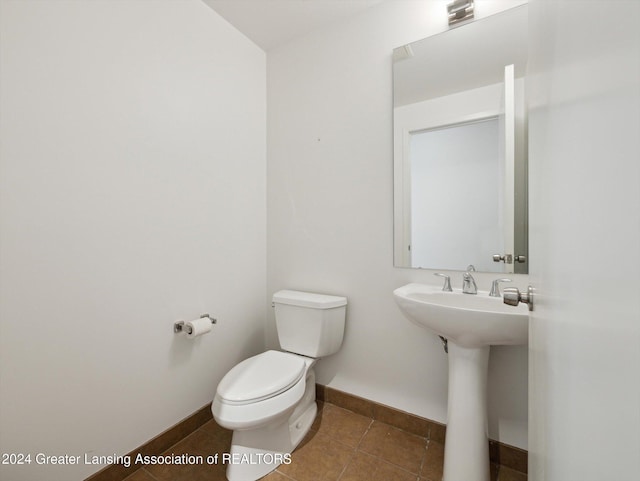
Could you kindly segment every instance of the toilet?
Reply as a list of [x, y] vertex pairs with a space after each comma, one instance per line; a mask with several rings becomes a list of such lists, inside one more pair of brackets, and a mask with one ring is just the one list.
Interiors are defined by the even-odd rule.
[[220, 426], [233, 430], [231, 450], [221, 459], [227, 463], [227, 477], [229, 481], [254, 481], [267, 474], [281, 464], [290, 462], [290, 454], [308, 432], [318, 411], [315, 399], [315, 374], [313, 368], [318, 359], [337, 352], [343, 340], [347, 299], [343, 297], [288, 290], [280, 290], [273, 295], [277, 330], [282, 351], [270, 350], [240, 362], [225, 375], [219, 384], [212, 405], [213, 416]]

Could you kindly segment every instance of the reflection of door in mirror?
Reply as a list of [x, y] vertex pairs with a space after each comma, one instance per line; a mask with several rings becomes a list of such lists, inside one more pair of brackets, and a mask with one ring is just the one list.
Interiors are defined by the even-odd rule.
[[[411, 267], [445, 265], [456, 265], [461, 251], [476, 261], [475, 267], [479, 270], [493, 269], [492, 255], [497, 252], [505, 252], [502, 198], [502, 171], [500, 149], [500, 123], [497, 117], [485, 119], [429, 130], [410, 133], [409, 146], [410, 192], [410, 235], [408, 252]], [[447, 230], [439, 229], [443, 225], [450, 225]]]

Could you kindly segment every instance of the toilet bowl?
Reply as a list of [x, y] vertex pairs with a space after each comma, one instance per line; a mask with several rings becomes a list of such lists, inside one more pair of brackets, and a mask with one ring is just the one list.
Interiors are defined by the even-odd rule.
[[292, 452], [309, 430], [317, 413], [315, 398], [315, 374], [313, 367], [319, 358], [336, 352], [342, 343], [347, 298], [294, 291], [279, 291], [273, 296], [279, 339], [284, 351], [270, 350], [242, 361], [228, 372], [219, 384], [212, 405], [213, 415], [219, 425], [233, 430], [231, 449], [223, 459], [227, 465], [227, 477], [229, 481], [254, 481], [267, 474], [281, 464], [290, 462]]

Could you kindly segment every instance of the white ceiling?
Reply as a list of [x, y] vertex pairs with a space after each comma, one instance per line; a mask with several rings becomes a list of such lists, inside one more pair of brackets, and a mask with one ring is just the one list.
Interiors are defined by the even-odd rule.
[[386, 0], [203, 0], [204, 2], [265, 51], [275, 48], [295, 38], [306, 34], [311, 31], [320, 29], [334, 22], [345, 19]]

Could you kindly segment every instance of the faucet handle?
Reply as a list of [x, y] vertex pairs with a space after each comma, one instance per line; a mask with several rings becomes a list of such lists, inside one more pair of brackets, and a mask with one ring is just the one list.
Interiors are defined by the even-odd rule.
[[469, 264], [471, 265], [468, 265], [466, 271], [469, 272], [475, 272], [476, 270], [475, 266], [473, 264]]
[[507, 278], [501, 278], [493, 281], [489, 295], [489, 296], [494, 297], [499, 297], [501, 296], [499, 288], [499, 283], [502, 282], [512, 282], [512, 280]]
[[448, 292], [452, 292], [452, 290], [450, 282], [450, 276], [440, 273], [434, 273], [435, 276], [443, 277], [444, 279], [444, 284], [442, 290]]

